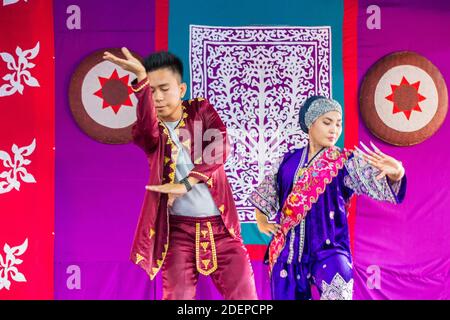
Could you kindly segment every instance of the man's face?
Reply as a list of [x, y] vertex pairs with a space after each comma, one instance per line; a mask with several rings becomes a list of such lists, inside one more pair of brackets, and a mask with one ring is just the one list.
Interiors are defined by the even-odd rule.
[[179, 116], [179, 111], [181, 108], [181, 101], [186, 91], [186, 84], [181, 82], [180, 76], [169, 68], [164, 68], [155, 70], [148, 73], [149, 84], [152, 92], [154, 105], [155, 105], [157, 116], [164, 121], [177, 121]]

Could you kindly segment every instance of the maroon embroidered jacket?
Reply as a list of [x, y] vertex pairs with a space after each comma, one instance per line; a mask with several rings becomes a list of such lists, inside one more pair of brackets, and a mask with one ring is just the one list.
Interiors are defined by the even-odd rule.
[[[225, 225], [233, 237], [241, 237], [239, 220], [232, 193], [224, 168], [224, 163], [229, 152], [230, 148], [227, 138], [226, 127], [213, 107], [207, 100], [200, 98], [182, 102], [183, 114], [182, 118], [175, 130], [178, 136], [180, 129], [186, 130], [179, 135], [181, 143], [190, 150], [191, 157], [194, 167], [189, 175], [207, 184], [215, 203], [219, 209]], [[146, 153], [150, 169], [149, 185], [158, 185], [168, 183], [174, 183], [178, 151], [176, 145], [172, 141], [167, 128], [164, 123], [157, 118], [150, 88], [144, 80], [132, 86], [138, 99], [137, 114], [137, 120], [132, 130], [134, 143], [141, 147]], [[140, 216], [136, 230], [131, 253], [131, 260], [145, 270], [153, 280], [162, 265], [169, 246], [169, 230], [167, 200], [168, 195], [150, 191], [146, 191]], [[212, 139], [203, 133], [209, 129], [216, 129], [220, 134], [220, 139]], [[203, 160], [203, 156], [207, 156], [208, 161]]]

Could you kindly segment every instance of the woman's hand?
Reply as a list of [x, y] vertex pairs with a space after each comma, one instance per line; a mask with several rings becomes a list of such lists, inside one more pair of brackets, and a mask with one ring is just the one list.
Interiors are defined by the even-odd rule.
[[258, 230], [262, 233], [263, 233], [269, 236], [275, 235], [278, 231], [280, 227], [280, 225], [275, 223], [270, 223], [267, 216], [263, 214], [260, 210], [256, 209], [256, 218]]
[[147, 76], [145, 68], [140, 61], [131, 54], [127, 48], [123, 47], [121, 50], [125, 57], [125, 59], [120, 58], [107, 51], [104, 52], [103, 59], [107, 60], [117, 65], [123, 69], [131, 72], [135, 74], [138, 79], [138, 82], [146, 78]]
[[356, 149], [363, 157], [369, 164], [381, 171], [376, 178], [377, 180], [381, 179], [386, 175], [391, 181], [395, 182], [401, 180], [405, 174], [405, 170], [401, 162], [390, 156], [384, 153], [377, 147], [371, 142], [370, 143], [374, 151], [370, 150], [364, 143], [360, 142], [361, 145], [367, 153], [364, 152], [355, 146]]

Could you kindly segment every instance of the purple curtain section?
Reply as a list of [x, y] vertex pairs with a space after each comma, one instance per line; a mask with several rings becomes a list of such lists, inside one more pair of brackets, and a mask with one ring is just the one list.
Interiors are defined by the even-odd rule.
[[[429, 139], [417, 145], [406, 147], [397, 147], [381, 142], [369, 133], [361, 120], [359, 127], [359, 139], [364, 142], [372, 140], [386, 152], [403, 161], [409, 182], [405, 202], [398, 206], [381, 203], [362, 197], [358, 198], [355, 237], [355, 299], [450, 299], [450, 236], [449, 232], [450, 218], [450, 197], [448, 183], [450, 179], [448, 141], [450, 134], [448, 116], [442, 127]], [[373, 1], [359, 0], [358, 34], [358, 69], [360, 82], [367, 71], [380, 57], [395, 51], [408, 50], [417, 52], [430, 60], [441, 71], [449, 86], [450, 72], [450, 2], [444, 0], [438, 1], [376, 1], [381, 13], [381, 30], [371, 30], [366, 27], [366, 21], [370, 15], [366, 11]]]
[[[119, 0], [113, 2], [104, 0], [59, 0], [54, 2], [56, 81], [56, 122], [55, 251], [55, 299], [151, 299], [155, 297], [157, 283], [151, 282], [145, 272], [129, 261], [129, 254], [149, 172], [145, 154], [134, 145], [106, 145], [93, 140], [80, 130], [71, 114], [68, 101], [68, 89], [71, 75], [82, 60], [91, 53], [102, 48], [126, 46], [144, 57], [154, 49], [154, 0], [136, 0], [132, 2]], [[78, 9], [81, 29], [69, 30], [66, 21]]]

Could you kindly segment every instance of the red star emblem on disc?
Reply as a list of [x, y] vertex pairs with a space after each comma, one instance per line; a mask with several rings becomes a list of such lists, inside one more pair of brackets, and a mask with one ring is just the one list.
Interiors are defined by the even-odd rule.
[[359, 95], [359, 108], [362, 119], [368, 130], [375, 136], [384, 141], [393, 145], [404, 146], [411, 146], [422, 142], [428, 139], [442, 126], [448, 110], [448, 95], [446, 83], [439, 69], [426, 57], [412, 51], [397, 51], [382, 57], [369, 68], [361, 84]]
[[129, 85], [129, 75], [126, 75], [120, 78], [116, 69], [115, 68], [110, 77], [106, 78], [98, 76], [98, 79], [100, 83], [100, 89], [93, 94], [97, 96], [103, 100], [102, 108], [104, 109], [110, 106], [116, 115], [120, 111], [121, 107], [133, 107], [132, 100], [131, 102], [130, 95], [134, 93]]
[[392, 113], [395, 114], [401, 112], [403, 112], [407, 119], [409, 121], [412, 111], [423, 112], [418, 103], [426, 99], [426, 97], [422, 96], [419, 92], [420, 81], [413, 83], [408, 82], [405, 76], [403, 76], [400, 84], [398, 85], [391, 84], [392, 93], [384, 98], [392, 102], [393, 102], [393, 109]]

